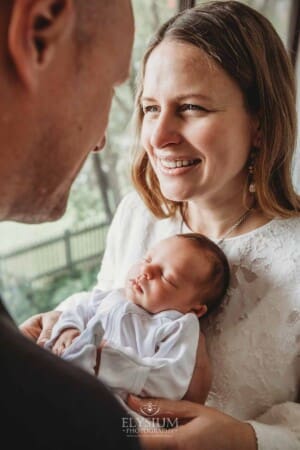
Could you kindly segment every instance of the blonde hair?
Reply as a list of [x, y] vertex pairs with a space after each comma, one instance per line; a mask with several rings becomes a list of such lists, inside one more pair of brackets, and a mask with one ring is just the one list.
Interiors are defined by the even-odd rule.
[[143, 113], [140, 103], [146, 64], [152, 51], [165, 39], [178, 41], [194, 45], [202, 50], [234, 79], [244, 95], [246, 109], [252, 114], [256, 114], [260, 122], [261, 143], [255, 157], [256, 205], [268, 216], [285, 218], [300, 215], [300, 198], [293, 187], [291, 171], [296, 141], [297, 120], [296, 115], [296, 98], [294, 72], [290, 59], [279, 36], [269, 21], [257, 11], [237, 1], [217, 1], [204, 4], [181, 12], [165, 23], [156, 33], [149, 44], [143, 59], [136, 97], [135, 109], [136, 141], [132, 169], [132, 180], [147, 206], [157, 218], [172, 217], [178, 209], [184, 207], [183, 203], [166, 199], [161, 192], [158, 180], [150, 164], [147, 153], [140, 145], [140, 134], [143, 118]]

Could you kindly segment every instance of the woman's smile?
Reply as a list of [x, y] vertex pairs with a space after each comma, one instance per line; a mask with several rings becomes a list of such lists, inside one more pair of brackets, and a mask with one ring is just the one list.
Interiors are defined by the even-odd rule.
[[168, 159], [156, 158], [156, 163], [158, 168], [163, 174], [168, 175], [174, 176], [181, 175], [188, 173], [193, 170], [201, 163], [201, 159]]

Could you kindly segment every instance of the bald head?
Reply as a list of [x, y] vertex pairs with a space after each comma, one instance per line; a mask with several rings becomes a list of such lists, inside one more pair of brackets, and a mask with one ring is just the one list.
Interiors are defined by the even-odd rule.
[[0, 142], [2, 150], [0, 154], [0, 219], [34, 222], [57, 219], [64, 213], [70, 187], [87, 156], [103, 139], [106, 127], [114, 88], [127, 78], [133, 40], [133, 19], [130, 0], [107, 0], [0, 0], [0, 96]]
[[131, 2], [127, 0], [123, 0], [123, 4], [120, 9], [120, 0], [88, 0], [90, 1], [82, 0], [74, 0], [77, 11], [77, 23], [75, 37], [78, 41], [84, 44], [92, 38], [95, 32], [100, 32], [105, 38], [105, 36], [109, 37], [111, 33], [120, 22], [124, 13], [124, 7], [125, 9], [125, 17], [132, 16], [132, 11]]

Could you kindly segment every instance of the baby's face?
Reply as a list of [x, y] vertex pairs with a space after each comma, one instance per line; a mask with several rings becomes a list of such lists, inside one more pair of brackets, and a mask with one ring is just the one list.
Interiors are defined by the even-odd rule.
[[210, 264], [206, 257], [204, 252], [197, 248], [194, 243], [185, 238], [177, 237], [172, 237], [159, 242], [155, 247], [148, 251], [143, 260], [134, 265], [129, 271], [126, 281], [125, 287], [127, 299], [140, 306], [151, 313], [155, 314], [164, 310], [174, 309], [183, 313], [194, 312], [200, 317], [206, 312], [206, 306], [201, 304], [201, 283], [205, 284], [206, 277], [210, 270]]

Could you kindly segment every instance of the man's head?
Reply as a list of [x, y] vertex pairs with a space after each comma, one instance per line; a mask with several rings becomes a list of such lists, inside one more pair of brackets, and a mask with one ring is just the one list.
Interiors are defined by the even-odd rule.
[[127, 278], [125, 288], [127, 298], [153, 314], [170, 309], [177, 310], [183, 313], [194, 312], [199, 318], [217, 307], [225, 294], [229, 283], [229, 267], [226, 257], [220, 248], [205, 236], [194, 233], [177, 235], [161, 241], [146, 253], [144, 258], [130, 269]]
[[133, 20], [130, 0], [104, 0], [3, 0], [0, 5], [0, 93], [1, 97], [0, 112], [0, 140], [1, 144], [0, 163], [0, 219], [36, 222], [57, 219], [63, 214], [71, 185], [90, 151], [103, 144], [114, 87], [124, 81], [128, 75], [133, 36]]

